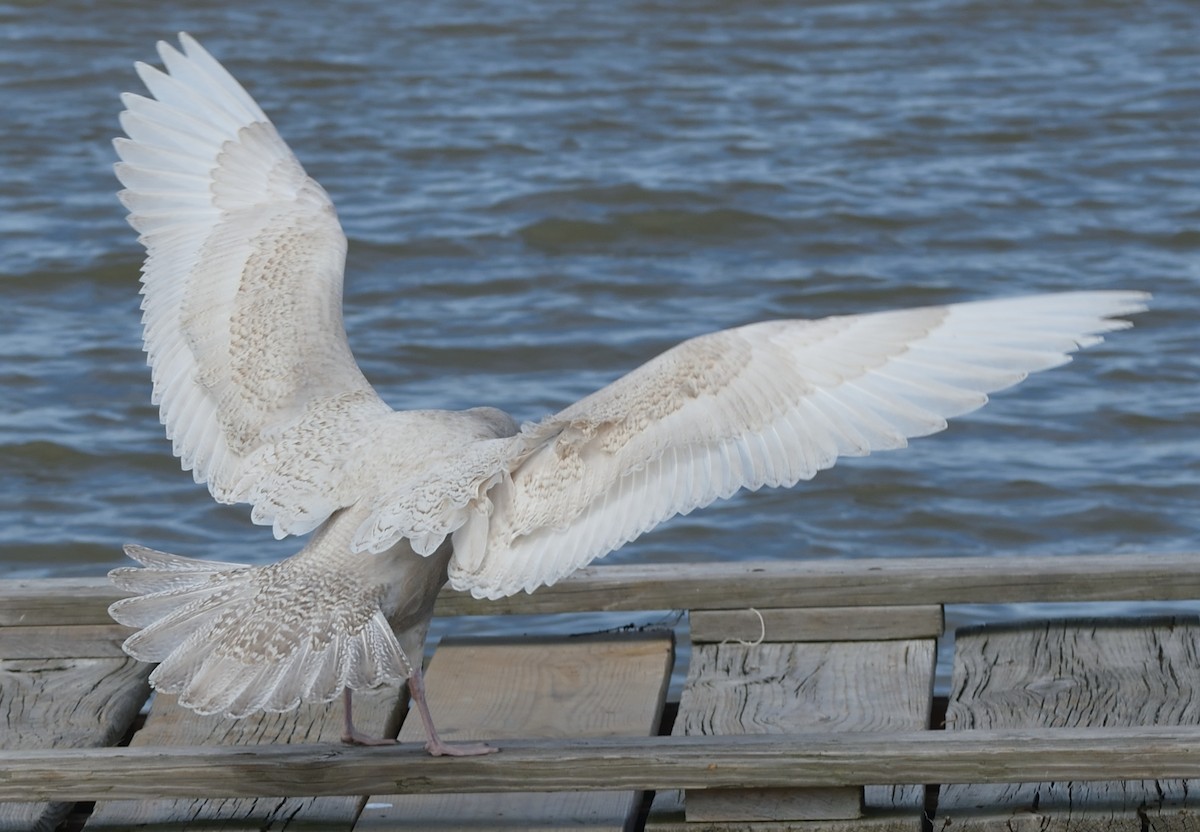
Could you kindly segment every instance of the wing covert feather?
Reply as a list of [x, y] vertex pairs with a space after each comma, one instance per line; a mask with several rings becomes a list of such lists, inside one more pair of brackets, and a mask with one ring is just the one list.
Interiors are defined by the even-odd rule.
[[686, 341], [580, 402], [522, 431], [523, 450], [456, 537], [450, 584], [477, 597], [496, 598], [550, 584], [677, 514], [684, 514], [745, 488], [791, 485], [833, 465], [838, 458], [903, 447], [909, 439], [944, 430], [946, 420], [983, 406], [989, 393], [1009, 387], [1032, 373], [1068, 362], [1073, 351], [1100, 342], [1102, 333], [1129, 326], [1113, 317], [1143, 311], [1146, 295], [1134, 292], [1076, 292], [805, 321], [767, 321]]

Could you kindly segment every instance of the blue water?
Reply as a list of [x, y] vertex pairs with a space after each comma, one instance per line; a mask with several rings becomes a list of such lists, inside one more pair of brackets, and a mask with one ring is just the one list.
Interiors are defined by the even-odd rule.
[[[798, 489], [746, 495], [671, 523], [609, 557], [613, 561], [1194, 551], [1200, 538], [1200, 336], [1200, 16], [1192, 3], [990, 2], [971, 0], [896, 3], [438, 2], [156, 3], [67, 1], [50, 5], [0, 3], [0, 297], [0, 577], [101, 574], [121, 562], [127, 540], [196, 556], [262, 562], [299, 548], [250, 523], [245, 507], [216, 506], [171, 457], [153, 408], [140, 344], [137, 279], [141, 253], [115, 199], [111, 148], [120, 91], [139, 89], [131, 61], [154, 61], [153, 42], [186, 28], [208, 46], [256, 95], [308, 169], [333, 196], [351, 243], [345, 301], [351, 343], [368, 376], [395, 407], [501, 406], [524, 420], [560, 408], [690, 335], [769, 317], [803, 317], [1063, 289], [1126, 288], [1154, 291], [1154, 310], [1069, 366], [1038, 376], [937, 436], [902, 452], [844, 463]], [[956, 612], [960, 620], [1015, 615], [1015, 607]]]

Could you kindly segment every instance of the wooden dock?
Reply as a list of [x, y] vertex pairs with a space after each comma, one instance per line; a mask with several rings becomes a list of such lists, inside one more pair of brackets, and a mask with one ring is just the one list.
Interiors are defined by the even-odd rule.
[[398, 748], [341, 747], [340, 704], [239, 721], [197, 716], [159, 695], [148, 702], [148, 667], [124, 657], [118, 645], [129, 631], [108, 620], [105, 607], [120, 595], [102, 579], [0, 581], [0, 830], [561, 830], [918, 832], [1122, 829], [1161, 832], [1200, 828], [1191, 794], [1200, 777], [1200, 617], [1184, 616], [1131, 620], [1045, 620], [961, 629], [956, 635], [949, 700], [935, 700], [933, 682], [944, 605], [959, 603], [1200, 599], [1200, 555], [1126, 555], [1099, 557], [923, 559], [592, 568], [536, 594], [483, 603], [449, 591], [439, 601], [440, 615], [543, 614], [684, 609], [689, 612], [690, 663], [679, 702], [667, 701], [676, 652], [671, 630], [528, 638], [449, 638], [438, 645], [427, 672], [431, 706], [446, 739], [492, 739], [503, 752], [473, 759], [431, 759], [422, 752], [419, 721], [405, 719], [407, 699], [398, 688], [356, 697], [355, 719], [364, 730], [400, 736]]

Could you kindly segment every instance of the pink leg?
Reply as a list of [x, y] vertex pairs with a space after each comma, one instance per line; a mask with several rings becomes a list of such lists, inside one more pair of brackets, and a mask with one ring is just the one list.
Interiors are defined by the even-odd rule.
[[483, 743], [463, 743], [451, 744], [442, 741], [436, 731], [426, 700], [423, 672], [418, 664], [413, 669], [409, 682], [409, 690], [423, 722], [428, 738], [425, 748], [432, 756], [473, 756], [497, 752], [499, 749]]
[[389, 738], [377, 738], [368, 736], [358, 731], [353, 723], [352, 712], [352, 692], [350, 688], [345, 688], [343, 693], [344, 715], [344, 731], [341, 739], [343, 743], [352, 745], [375, 746], [396, 744], [397, 740]]

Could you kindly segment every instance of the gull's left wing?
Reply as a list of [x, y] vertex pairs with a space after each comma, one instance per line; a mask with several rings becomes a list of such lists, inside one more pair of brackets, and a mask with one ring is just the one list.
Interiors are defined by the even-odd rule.
[[142, 273], [144, 344], [152, 370], [154, 399], [175, 453], [219, 502], [252, 502], [255, 522], [273, 524], [276, 536], [306, 533], [360, 495], [347, 493], [342, 485], [348, 464], [392, 413], [361, 373], [351, 353], [343, 327], [341, 306], [346, 240], [327, 194], [304, 170], [261, 109], [230, 74], [193, 39], [181, 33], [182, 52], [162, 42], [158, 48], [167, 72], [139, 63], [137, 71], [153, 97], [125, 94], [121, 123], [128, 137], [115, 140], [122, 200], [148, 254]]
[[1129, 326], [1113, 317], [1143, 311], [1146, 295], [1134, 292], [1077, 292], [805, 321], [775, 321], [719, 332], [686, 341], [574, 405], [522, 431], [520, 449], [504, 476], [474, 504], [471, 516], [455, 534], [450, 584], [477, 597], [496, 598], [550, 584], [672, 517], [748, 488], [791, 485], [833, 465], [837, 458], [902, 447], [911, 439], [945, 429], [947, 419], [983, 406], [989, 392], [1012, 386], [1032, 372], [1064, 364], [1075, 350], [1101, 341], [1100, 334]]

